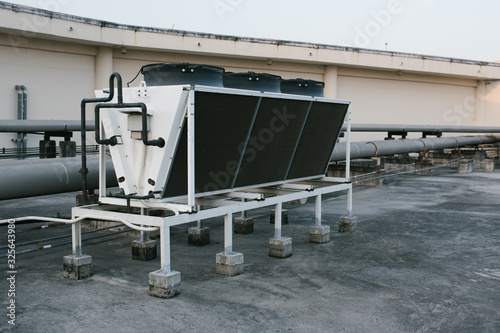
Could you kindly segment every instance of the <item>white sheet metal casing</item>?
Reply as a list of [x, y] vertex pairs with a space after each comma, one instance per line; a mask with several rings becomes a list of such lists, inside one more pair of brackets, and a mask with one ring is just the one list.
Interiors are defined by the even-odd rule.
[[[119, 185], [126, 195], [132, 195], [145, 196], [152, 193], [159, 195], [163, 189], [174, 154], [186, 113], [187, 102], [190, 86], [163, 86], [147, 87], [142, 82], [140, 88], [123, 88], [123, 100], [127, 103], [145, 103], [148, 111], [148, 138], [155, 138], [163, 137], [166, 143], [164, 147], [146, 146], [141, 139], [140, 126], [140, 109], [117, 109], [111, 108], [101, 109], [101, 122], [105, 137], [110, 138], [114, 136], [118, 138], [118, 144], [109, 147]], [[97, 97], [103, 97], [106, 93], [100, 90], [95, 92]]]

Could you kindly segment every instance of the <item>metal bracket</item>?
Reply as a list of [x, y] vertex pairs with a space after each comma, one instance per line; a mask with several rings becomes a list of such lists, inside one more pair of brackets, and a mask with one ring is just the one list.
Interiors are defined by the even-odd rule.
[[440, 131], [426, 131], [422, 132], [422, 138], [426, 138], [427, 136], [427, 135], [439, 137], [442, 137], [442, 132]]
[[402, 139], [406, 139], [408, 132], [406, 131], [389, 131], [388, 133], [388, 137], [384, 139], [387, 140], [394, 140], [393, 135], [397, 136], [401, 136]]

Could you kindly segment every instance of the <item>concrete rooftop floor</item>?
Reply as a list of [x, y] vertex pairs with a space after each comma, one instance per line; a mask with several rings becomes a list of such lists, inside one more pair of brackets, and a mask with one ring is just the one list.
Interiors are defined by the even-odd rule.
[[[93, 258], [93, 277], [78, 281], [64, 279], [62, 273], [62, 257], [71, 253], [70, 245], [18, 255], [16, 283], [17, 326], [10, 329], [5, 314], [0, 325], [3, 331], [36, 332], [362, 332], [500, 332], [500, 170], [459, 175], [454, 168], [437, 169], [429, 176], [406, 175], [387, 178], [381, 187], [354, 186], [354, 212], [359, 219], [358, 229], [352, 234], [337, 233], [338, 219], [345, 212], [345, 194], [330, 195], [323, 200], [323, 222], [332, 227], [331, 243], [321, 245], [309, 243], [309, 226], [313, 224], [315, 206], [312, 199], [306, 205], [288, 206], [290, 224], [284, 225], [283, 236], [293, 237], [293, 256], [285, 259], [268, 257], [268, 240], [273, 234], [273, 225], [269, 224], [269, 208], [249, 212], [256, 217], [255, 232], [250, 235], [234, 235], [234, 250], [245, 255], [245, 273], [235, 277], [215, 275], [215, 254], [223, 250], [223, 218], [206, 221], [211, 230], [211, 243], [203, 248], [187, 245], [187, 224], [172, 229], [172, 267], [182, 274], [181, 294], [171, 300], [148, 296], [148, 273], [160, 269], [159, 258], [148, 262], [131, 260], [131, 237], [122, 234], [85, 242], [82, 249]], [[68, 216], [75, 201], [75, 193], [63, 194], [15, 200], [0, 201], [0, 219], [29, 215], [50, 216]], [[49, 228], [38, 231], [21, 232], [32, 225], [17, 225], [16, 243], [31, 239], [71, 233], [69, 226]], [[5, 295], [2, 303], [5, 313], [8, 285], [6, 279], [0, 279], [0, 292]], [[1, 258], [5, 272], [7, 258]], [[0, 239], [4, 245], [7, 237], [1, 234]], [[29, 245], [18, 250], [37, 246]]]

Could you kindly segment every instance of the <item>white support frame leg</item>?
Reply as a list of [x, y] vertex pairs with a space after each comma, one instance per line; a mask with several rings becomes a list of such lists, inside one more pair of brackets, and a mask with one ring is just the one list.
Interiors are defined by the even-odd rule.
[[351, 186], [348, 190], [347, 195], [347, 217], [352, 218], [353, 216], [353, 208], [352, 199], [353, 201], [352, 195], [352, 184], [350, 184]]
[[321, 227], [322, 211], [322, 196], [320, 193], [317, 197], [316, 195], [316, 209], [315, 222], [315, 226], [317, 227]]
[[[146, 242], [145, 241], [149, 240], [149, 236], [146, 232], [141, 230], [140, 233], [140, 239], [138, 239], [142, 242]], [[141, 208], [140, 211], [141, 211], [141, 215], [147, 215], [147, 212], [145, 208]], [[144, 225], [141, 225], [141, 227], [144, 227]]]
[[81, 257], [82, 255], [82, 249], [81, 228], [81, 223], [80, 221], [75, 223], [72, 226], [72, 252], [75, 257]]
[[224, 216], [224, 255], [228, 256], [229, 255], [233, 252], [232, 239], [233, 234], [232, 221], [232, 213], [230, 212]]
[[166, 225], [166, 222], [160, 229], [160, 251], [161, 259], [160, 257], [161, 267], [161, 271], [166, 274], [170, 273], [171, 271], [170, 245], [170, 226]]
[[192, 89], [189, 93], [188, 105], [187, 116], [187, 145], [188, 159], [187, 163], [188, 173], [188, 187], [187, 191], [188, 195], [188, 205], [192, 210], [195, 206], [195, 141], [195, 109], [194, 92]]
[[275, 229], [274, 238], [278, 240], [281, 239], [282, 235], [281, 236], [282, 226], [282, 203], [280, 202], [276, 204], [275, 209]]
[[346, 172], [345, 177], [349, 183], [350, 186], [348, 190], [347, 197], [347, 217], [352, 218], [353, 214], [352, 213], [352, 184], [350, 181], [350, 161], [351, 151], [350, 147], [351, 139], [351, 106], [349, 105], [347, 112], [347, 126], [346, 137], [347, 141], [346, 148]]

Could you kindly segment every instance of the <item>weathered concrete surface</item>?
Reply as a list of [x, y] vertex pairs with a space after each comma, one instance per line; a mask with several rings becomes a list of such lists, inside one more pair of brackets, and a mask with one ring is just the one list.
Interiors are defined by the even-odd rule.
[[[182, 293], [171, 300], [148, 296], [148, 273], [160, 269], [159, 258], [149, 261], [135, 261], [130, 258], [130, 238], [116, 236], [84, 242], [83, 251], [93, 257], [93, 277], [78, 281], [63, 279], [61, 257], [72, 253], [69, 245], [16, 256], [17, 272], [16, 284], [17, 324], [15, 332], [85, 332], [142, 331], [146, 328], [161, 327], [171, 332], [421, 332], [500, 332], [500, 264], [498, 258], [500, 250], [500, 170], [459, 175], [452, 168], [436, 170], [432, 176], [416, 177], [407, 175], [387, 178], [381, 187], [356, 187], [354, 191], [354, 213], [360, 220], [357, 231], [351, 235], [331, 231], [332, 242], [324, 244], [309, 244], [309, 228], [314, 222], [315, 202], [289, 208], [290, 224], [283, 227], [283, 233], [293, 238], [294, 256], [280, 260], [268, 257], [268, 242], [274, 231], [274, 226], [269, 224], [269, 209], [249, 212], [255, 219], [255, 229], [252, 235], [234, 235], [233, 249], [245, 255], [245, 273], [231, 278], [215, 274], [214, 255], [223, 250], [223, 218], [205, 221], [212, 231], [212, 243], [201, 248], [187, 245], [186, 226], [172, 227], [172, 268], [182, 273]], [[0, 219], [23, 215], [68, 216], [74, 201], [74, 194], [0, 201]], [[325, 196], [323, 203], [323, 219], [333, 225], [345, 211], [345, 194]], [[19, 225], [17, 242], [70, 233], [70, 227], [44, 229], [39, 231], [19, 232], [24, 226]], [[0, 278], [0, 292], [7, 292], [8, 281]], [[8, 332], [5, 320], [0, 326]], [[6, 306], [4, 295], [2, 306]]]

